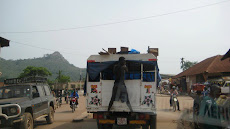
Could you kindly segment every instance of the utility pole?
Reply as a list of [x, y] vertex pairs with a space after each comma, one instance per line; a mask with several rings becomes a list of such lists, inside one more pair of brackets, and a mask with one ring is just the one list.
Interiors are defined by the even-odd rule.
[[80, 91], [82, 89], [81, 84], [81, 68], [80, 71]]

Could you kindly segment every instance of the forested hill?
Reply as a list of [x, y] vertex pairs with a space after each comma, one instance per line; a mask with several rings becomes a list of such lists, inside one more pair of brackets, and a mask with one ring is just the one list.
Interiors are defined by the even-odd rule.
[[[72, 81], [76, 81], [80, 79], [80, 68], [76, 67], [68, 62], [59, 52], [55, 52], [52, 54], [47, 54], [43, 56], [45, 57], [30, 59], [11, 60], [6, 60], [2, 58], [0, 58], [0, 71], [2, 72], [2, 76], [0, 77], [0, 81], [2, 81], [7, 78], [14, 78], [18, 77], [21, 72], [28, 66], [43, 67], [47, 68], [52, 74], [52, 76], [48, 79], [54, 80], [57, 76], [58, 71], [61, 70], [64, 75], [70, 76], [71, 80]], [[82, 78], [85, 78], [86, 70], [84, 67], [82, 70], [81, 68], [82, 74]]]

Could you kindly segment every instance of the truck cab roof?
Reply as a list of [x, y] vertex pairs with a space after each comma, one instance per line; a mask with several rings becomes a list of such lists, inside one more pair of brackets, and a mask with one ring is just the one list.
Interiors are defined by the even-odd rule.
[[118, 61], [119, 59], [119, 57], [124, 57], [126, 61], [127, 60], [131, 60], [146, 61], [157, 61], [157, 57], [150, 53], [146, 53], [148, 54], [118, 54], [102, 55], [91, 55], [87, 60], [87, 62], [101, 62], [114, 61]]

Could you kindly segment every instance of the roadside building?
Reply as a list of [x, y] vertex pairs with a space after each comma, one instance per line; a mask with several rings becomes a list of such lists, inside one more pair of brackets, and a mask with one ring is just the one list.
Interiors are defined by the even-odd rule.
[[173, 79], [179, 82], [182, 87], [184, 92], [189, 92], [191, 88], [191, 85], [195, 83], [203, 83], [207, 81], [211, 81], [215, 82], [219, 85], [222, 85], [222, 82], [227, 78], [230, 76], [230, 62], [227, 60], [222, 60], [221, 62], [222, 55], [218, 55], [206, 59], [202, 61], [190, 68], [184, 71], [173, 77]]
[[70, 82], [63, 84], [54, 84], [53, 89], [56, 90], [63, 90], [67, 88], [67, 89], [71, 90], [76, 89], [80, 90], [81, 89], [82, 91], [84, 83], [83, 81], [79, 82], [81, 81], [76, 81], [74, 82]]
[[4, 82], [0, 82], [0, 87], [4, 86]]
[[76, 82], [70, 82], [67, 84], [67, 88], [70, 89], [79, 89], [77, 90], [83, 89], [83, 82], [81, 81], [82, 82], [78, 81]]
[[[9, 43], [10, 41], [4, 38], [0, 37], [0, 55], [1, 55], [1, 48], [4, 47], [8, 47], [9, 45]], [[0, 70], [0, 77], [2, 75], [1, 68]], [[0, 57], [1, 57], [1, 56], [0, 56]]]

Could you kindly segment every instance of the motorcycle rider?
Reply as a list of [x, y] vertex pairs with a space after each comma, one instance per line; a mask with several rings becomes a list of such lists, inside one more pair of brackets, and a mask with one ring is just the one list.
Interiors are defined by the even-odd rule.
[[[172, 102], [173, 100], [172, 101], [173, 95], [178, 95], [178, 91], [177, 91], [175, 86], [173, 86], [172, 89], [170, 96], [170, 106], [172, 106]], [[180, 111], [179, 102], [178, 98], [177, 100], [177, 103], [178, 111]]]
[[[79, 96], [76, 89], [73, 89], [75, 90], [71, 93], [70, 98], [74, 98], [77, 97], [76, 102], [75, 104], [78, 105], [78, 102]], [[72, 101], [70, 101], [70, 107], [72, 105]]]

